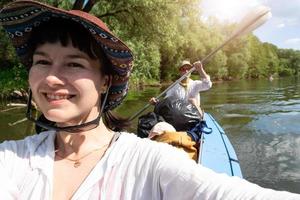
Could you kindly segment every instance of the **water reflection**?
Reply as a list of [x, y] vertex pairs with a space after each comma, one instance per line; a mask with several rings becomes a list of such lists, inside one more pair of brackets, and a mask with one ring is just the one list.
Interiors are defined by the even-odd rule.
[[275, 80], [271, 83], [263, 80], [245, 83], [243, 81], [236, 83], [232, 82], [223, 84], [219, 87], [215, 87], [209, 92], [214, 94], [203, 93], [202, 98], [205, 102], [205, 109], [213, 114], [223, 127], [233, 144], [238, 155], [244, 175], [247, 179], [257, 183], [263, 186], [300, 193], [300, 108], [300, 83], [299, 79], [292, 79], [285, 79]]
[[287, 134], [281, 135], [270, 135], [263, 133], [257, 133], [238, 138], [235, 142], [235, 148], [238, 153], [240, 161], [245, 177], [249, 180], [258, 183], [263, 186], [283, 190], [287, 190], [299, 193], [300, 179], [300, 139], [300, 135]]

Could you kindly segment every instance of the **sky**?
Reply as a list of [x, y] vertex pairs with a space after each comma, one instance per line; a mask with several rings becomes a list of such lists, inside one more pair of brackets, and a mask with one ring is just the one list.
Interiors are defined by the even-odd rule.
[[289, 48], [297, 50], [300, 50], [300, 0], [202, 0], [200, 5], [202, 10], [204, 19], [209, 16], [213, 16], [217, 17], [220, 21], [229, 22], [239, 22], [248, 11], [259, 5], [263, 5], [267, 6], [271, 8], [272, 17], [264, 24], [256, 29], [253, 33], [259, 38], [261, 42], [266, 42], [271, 43], [275, 45], [280, 48]]

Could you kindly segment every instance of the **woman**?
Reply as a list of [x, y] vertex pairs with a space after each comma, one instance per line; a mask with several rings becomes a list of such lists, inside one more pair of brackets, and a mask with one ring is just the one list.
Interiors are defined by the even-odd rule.
[[186, 199], [300, 199], [299, 195], [265, 189], [238, 178], [231, 178], [225, 175], [220, 175], [198, 165], [189, 159], [187, 155], [165, 144], [156, 143], [146, 139], [139, 139], [135, 135], [124, 132], [120, 133], [112, 130], [120, 129], [127, 123], [112, 116], [109, 111], [120, 103], [126, 94], [128, 86], [127, 82], [131, 71], [132, 55], [130, 50], [108, 30], [102, 21], [86, 13], [75, 11], [69, 12], [31, 1], [18, 1], [8, 5], [0, 13], [0, 23], [9, 34], [23, 64], [29, 68], [29, 83], [34, 99], [47, 121], [42, 121], [31, 118], [30, 106], [28, 106], [28, 117], [38, 125], [50, 130], [31, 136], [19, 141], [6, 141], [0, 145], [0, 170], [1, 180], [0, 195], [2, 199]]

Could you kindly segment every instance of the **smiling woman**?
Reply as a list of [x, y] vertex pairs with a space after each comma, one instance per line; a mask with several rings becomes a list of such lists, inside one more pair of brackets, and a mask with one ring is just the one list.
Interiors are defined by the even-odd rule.
[[[39, 106], [43, 114], [46, 118], [46, 123], [40, 120], [36, 120], [32, 118], [29, 111], [28, 118], [44, 128], [51, 129], [68, 131], [88, 129], [97, 126], [104, 107], [98, 110], [100, 104], [98, 97], [106, 95], [109, 88], [109, 76], [103, 74], [112, 74], [105, 66], [110, 65], [102, 50], [95, 46], [96, 42], [92, 37], [87, 37], [89, 34], [85, 29], [73, 22], [65, 20], [52, 19], [45, 25], [41, 25], [32, 32], [32, 36], [28, 43], [33, 60], [29, 73], [29, 83], [35, 100]], [[106, 114], [104, 118], [110, 128], [122, 129], [122, 126], [128, 123], [119, 121], [114, 124], [114, 120], [108, 119]], [[88, 102], [94, 99], [93, 104], [95, 108], [91, 111], [87, 110], [80, 114], [76, 108], [76, 101], [80, 101], [79, 107], [89, 109]], [[67, 113], [73, 114], [77, 113], [76, 118], [69, 119]], [[59, 124], [67, 119], [70, 120], [67, 124]], [[47, 120], [55, 121], [56, 123], [47, 122]], [[88, 94], [89, 98], [83, 99]], [[83, 41], [81, 38], [87, 38]], [[79, 125], [70, 125], [72, 124], [81, 124]]]
[[[100, 67], [100, 61], [90, 52], [85, 53], [76, 48], [78, 45], [75, 37], [67, 38], [60, 37], [60, 41], [53, 43], [45, 43], [48, 41], [54, 41], [57, 36], [56, 31], [63, 33], [63, 29], [69, 31], [60, 35], [64, 37], [76, 31], [78, 36], [84, 36], [84, 31], [71, 24], [62, 21], [60, 22], [47, 23], [47, 27], [41, 27], [35, 32], [44, 32], [48, 35], [37, 34], [33, 33], [34, 46], [32, 46], [33, 52], [33, 63], [29, 75], [29, 82], [34, 98], [36, 102], [47, 119], [54, 121], [60, 126], [69, 126], [72, 124], [80, 124], [84, 121], [91, 121], [98, 117], [98, 108], [100, 104], [98, 97], [107, 90], [108, 76], [101, 73], [100, 68], [103, 72], [104, 67]], [[87, 46], [93, 42], [87, 42]], [[92, 110], [89, 109], [93, 106]], [[34, 42], [38, 41], [39, 43]]]
[[[48, 119], [59, 123], [71, 120], [70, 116], [75, 115], [77, 119], [86, 119], [87, 122], [97, 118], [98, 108], [99, 103], [98, 98], [105, 89], [107, 81], [107, 75], [105, 78], [100, 72], [99, 60], [92, 60], [86, 55], [80, 56], [81, 52], [70, 44], [64, 48], [60, 43], [55, 43], [53, 44], [46, 44], [38, 47], [33, 57], [33, 64], [30, 70], [29, 77], [29, 83], [36, 102], [42, 110], [41, 110]], [[82, 123], [79, 121], [69, 121], [70, 124], [77, 124]], [[90, 112], [90, 107], [92, 104], [94, 108]], [[76, 59], [70, 58], [75, 56], [76, 54]], [[86, 116], [80, 116], [80, 114], [84, 114]], [[64, 124], [63, 126], [67, 126], [69, 124]]]

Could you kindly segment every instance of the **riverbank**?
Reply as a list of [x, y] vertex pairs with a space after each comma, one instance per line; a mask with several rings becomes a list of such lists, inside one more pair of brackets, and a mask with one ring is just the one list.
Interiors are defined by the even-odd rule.
[[[27, 89], [20, 88], [28, 85], [24, 83], [20, 84], [15, 84], [17, 83], [14, 84], [8, 84], [10, 88], [2, 89], [0, 90], [2, 91], [0, 94], [0, 100], [11, 101], [16, 101], [26, 103], [28, 98], [28, 93]], [[147, 87], [161, 87], [165, 88], [172, 84], [174, 82], [177, 80], [171, 81], [159, 82], [155, 80], [148, 80], [144, 82], [137, 82], [139, 83], [134, 82], [130, 82], [130, 90], [142, 90]], [[238, 79], [234, 79], [230, 78], [232, 79], [216, 79], [212, 80], [214, 86], [216, 84], [221, 84], [226, 82], [230, 82], [239, 81]], [[268, 78], [254, 79], [256, 80], [261, 80], [266, 79], [270, 81], [273, 81], [277, 79], [280, 79], [282, 77], [276, 77], [271, 80]], [[13, 86], [15, 85], [19, 86], [14, 88], [17, 88], [15, 89], [9, 89], [14, 87]], [[252, 81], [253, 79], [248, 79], [244, 81]], [[193, 79], [195, 80], [198, 78], [196, 77]]]
[[28, 92], [22, 89], [18, 90], [15, 90], [11, 91], [13, 92], [0, 94], [0, 100], [5, 101], [16, 101], [20, 103], [26, 103], [28, 99]]

